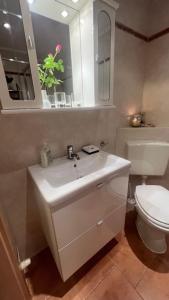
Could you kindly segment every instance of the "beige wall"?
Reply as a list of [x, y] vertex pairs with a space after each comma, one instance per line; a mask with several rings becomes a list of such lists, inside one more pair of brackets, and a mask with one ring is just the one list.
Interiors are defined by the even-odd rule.
[[[143, 94], [143, 109], [146, 113], [146, 120], [158, 126], [169, 126], [169, 33], [163, 36], [154, 40], [146, 45], [145, 76], [145, 82]], [[151, 33], [156, 33], [169, 27], [169, 20], [168, 16], [169, 8], [169, 1], [167, 0], [162, 1], [158, 0], [152, 0], [152, 19], [150, 23], [150, 27]]]
[[[144, 49], [145, 53], [143, 65], [146, 67], [143, 71], [145, 77], [144, 82], [143, 95], [142, 108], [146, 113], [146, 121], [154, 124], [158, 127], [152, 128], [124, 128], [118, 129], [116, 148], [116, 153], [121, 156], [127, 158], [126, 151], [126, 142], [129, 140], [154, 140], [169, 141], [169, 33], [146, 44]], [[169, 1], [167, 0], [162, 1], [158, 0], [151, 0], [151, 18], [149, 21], [147, 35], [150, 36], [165, 29], [165, 28], [169, 27], [168, 11], [169, 13]], [[160, 177], [150, 176], [147, 182], [150, 184], [154, 184], [161, 185], [169, 189], [169, 165], [165, 174], [166, 175]], [[133, 193], [134, 193], [136, 185], [141, 184], [141, 176], [131, 176], [131, 184]]]
[[150, 7], [153, 0], [118, 0], [119, 4], [120, 4], [119, 9], [117, 13], [117, 21], [118, 21], [135, 30], [142, 34], [147, 35], [148, 31], [149, 17], [148, 19]]
[[[115, 68], [115, 92], [114, 101], [117, 108], [112, 110], [83, 111], [69, 112], [61, 112], [39, 113], [11, 115], [0, 115], [0, 139], [1, 143], [0, 150], [0, 204], [9, 223], [12, 237], [14, 245], [18, 247], [22, 258], [33, 255], [45, 246], [45, 242], [43, 236], [40, 226], [36, 204], [31, 196], [31, 188], [28, 187], [30, 183], [27, 179], [26, 167], [39, 162], [39, 155], [40, 149], [44, 141], [47, 141], [52, 147], [57, 157], [66, 154], [66, 145], [72, 143], [78, 151], [82, 145], [89, 143], [99, 144], [102, 139], [109, 143], [105, 150], [115, 153], [116, 129], [119, 127], [126, 124], [126, 115], [140, 110], [142, 101], [142, 95], [144, 80], [143, 70], [144, 50], [144, 42], [129, 34], [116, 29], [116, 35]], [[133, 10], [129, 10], [131, 14], [125, 17], [125, 11], [124, 7], [121, 13], [120, 21], [132, 20], [133, 16]], [[137, 17], [132, 25], [137, 29]], [[140, 9], [140, 0], [137, 0], [138, 5], [134, 9]], [[135, 5], [136, 0], [130, 1], [130, 6]], [[125, 5], [125, 0], [122, 5]]]
[[115, 57], [115, 74], [114, 87], [115, 85], [114, 94], [114, 102], [123, 119], [123, 124], [125, 125], [127, 121], [126, 116], [136, 113], [141, 111], [142, 106], [142, 102], [144, 82], [144, 76], [145, 74], [144, 70], [145, 66], [144, 62], [145, 60], [144, 56], [145, 52], [145, 42], [123, 31], [116, 29], [116, 34]]
[[[119, 109], [124, 115], [139, 112], [141, 109], [146, 112], [146, 121], [152, 123], [157, 126], [169, 126], [169, 45], [169, 33], [148, 43], [142, 41], [132, 37], [132, 36], [120, 31], [116, 37], [116, 53], [115, 68], [116, 72], [115, 83], [115, 101], [117, 101]], [[169, 7], [169, 1], [152, 0], [146, 1], [121, 0], [119, 10], [117, 14], [117, 20], [123, 23], [133, 29], [148, 36], [150, 36], [169, 27], [169, 21], [168, 17]]]
[[[114, 91], [114, 102], [120, 115], [120, 125], [123, 126], [128, 125], [127, 116], [141, 111], [142, 105], [143, 92], [145, 71], [145, 49], [146, 43], [142, 40], [124, 31], [120, 30], [116, 27], [115, 54], [115, 68]], [[150, 3], [151, 4], [150, 0], [118, 0], [120, 5], [116, 16], [116, 20], [136, 31], [140, 33], [145, 34], [147, 26], [147, 16]]]
[[88, 111], [41, 113], [10, 115], [0, 115], [0, 135], [1, 139], [0, 156], [0, 204], [9, 223], [14, 243], [19, 249], [22, 257], [31, 256], [44, 247], [45, 243], [40, 227], [36, 203], [31, 196], [31, 191], [29, 187], [30, 182], [27, 179], [27, 166], [34, 164], [39, 162], [39, 155], [43, 142], [46, 141], [51, 145], [55, 153], [56, 157], [66, 154], [66, 145], [71, 144], [75, 145], [75, 150], [79, 150], [83, 144], [93, 143], [97, 145], [103, 140], [109, 143], [105, 150], [114, 152], [115, 146], [116, 127], [118, 126], [118, 118], [115, 110], [106, 110], [98, 111]]
[[149, 17], [148, 27], [147, 31], [149, 36], [150, 36], [159, 32], [162, 30], [163, 30], [169, 26], [168, 11], [169, 13], [169, 1], [167, 0], [149, 0], [150, 2], [149, 11], [151, 14], [151, 20]]
[[144, 87], [143, 98], [143, 109], [146, 113], [146, 120], [158, 126], [169, 126], [169, 34], [164, 36], [153, 41], [149, 44], [147, 46], [146, 71], [145, 83]]

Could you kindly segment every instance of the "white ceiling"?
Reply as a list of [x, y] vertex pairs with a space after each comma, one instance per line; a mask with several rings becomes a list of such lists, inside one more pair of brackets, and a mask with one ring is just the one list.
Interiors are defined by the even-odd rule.
[[[37, 13], [44, 16], [59, 22], [66, 24], [70, 24], [70, 23], [74, 17], [84, 5], [87, 1], [88, 0], [80, 0], [76, 3], [73, 3], [72, 0], [47, 0], [49, 1], [43, 0], [35, 0], [35, 2], [34, 3], [30, 5], [30, 10], [35, 13]], [[62, 18], [61, 12], [64, 11], [65, 9], [68, 13], [68, 17], [64, 18], [63, 16]]]

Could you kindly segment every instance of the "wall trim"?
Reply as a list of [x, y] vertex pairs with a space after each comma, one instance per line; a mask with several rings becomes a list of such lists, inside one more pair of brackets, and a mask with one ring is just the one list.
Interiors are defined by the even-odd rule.
[[169, 27], [165, 29], [160, 31], [160, 32], [157, 33], [149, 37], [149, 42], [154, 41], [154, 40], [163, 36], [167, 34], [169, 34]]
[[138, 38], [141, 38], [139, 39], [146, 41], [144, 42], [148, 42], [148, 38], [144, 35], [127, 26], [121, 23], [116, 21], [116, 28], [117, 28], [124, 31], [125, 32], [126, 32]]
[[116, 28], [118, 28], [118, 29], [128, 33], [129, 34], [130, 34], [146, 42], [149, 42], [154, 41], [154, 40], [159, 38], [167, 34], [169, 34], [169, 27], [156, 33], [151, 36], [147, 36], [125, 25], [120, 22], [116, 21]]

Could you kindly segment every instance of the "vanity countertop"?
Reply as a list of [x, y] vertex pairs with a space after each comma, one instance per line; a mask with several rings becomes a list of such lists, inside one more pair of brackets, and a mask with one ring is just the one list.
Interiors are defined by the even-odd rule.
[[55, 206], [60, 203], [82, 192], [86, 189], [90, 188], [107, 180], [114, 176], [124, 169], [126, 168], [130, 168], [130, 163], [129, 161], [114, 155], [101, 151], [91, 155], [86, 154], [82, 152], [79, 152], [80, 160], [69, 160], [65, 157], [59, 158], [54, 160], [49, 167], [43, 168], [39, 165], [35, 165], [28, 168], [30, 174], [34, 182], [43, 198], [47, 203], [51, 207]]

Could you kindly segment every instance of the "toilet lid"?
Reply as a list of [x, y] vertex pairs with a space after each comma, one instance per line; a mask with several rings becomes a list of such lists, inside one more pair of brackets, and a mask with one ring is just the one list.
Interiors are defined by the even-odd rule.
[[169, 225], [169, 191], [166, 189], [160, 186], [150, 185], [142, 185], [136, 187], [136, 199], [141, 207], [144, 211], [147, 214], [152, 218], [158, 221], [159, 222]]

